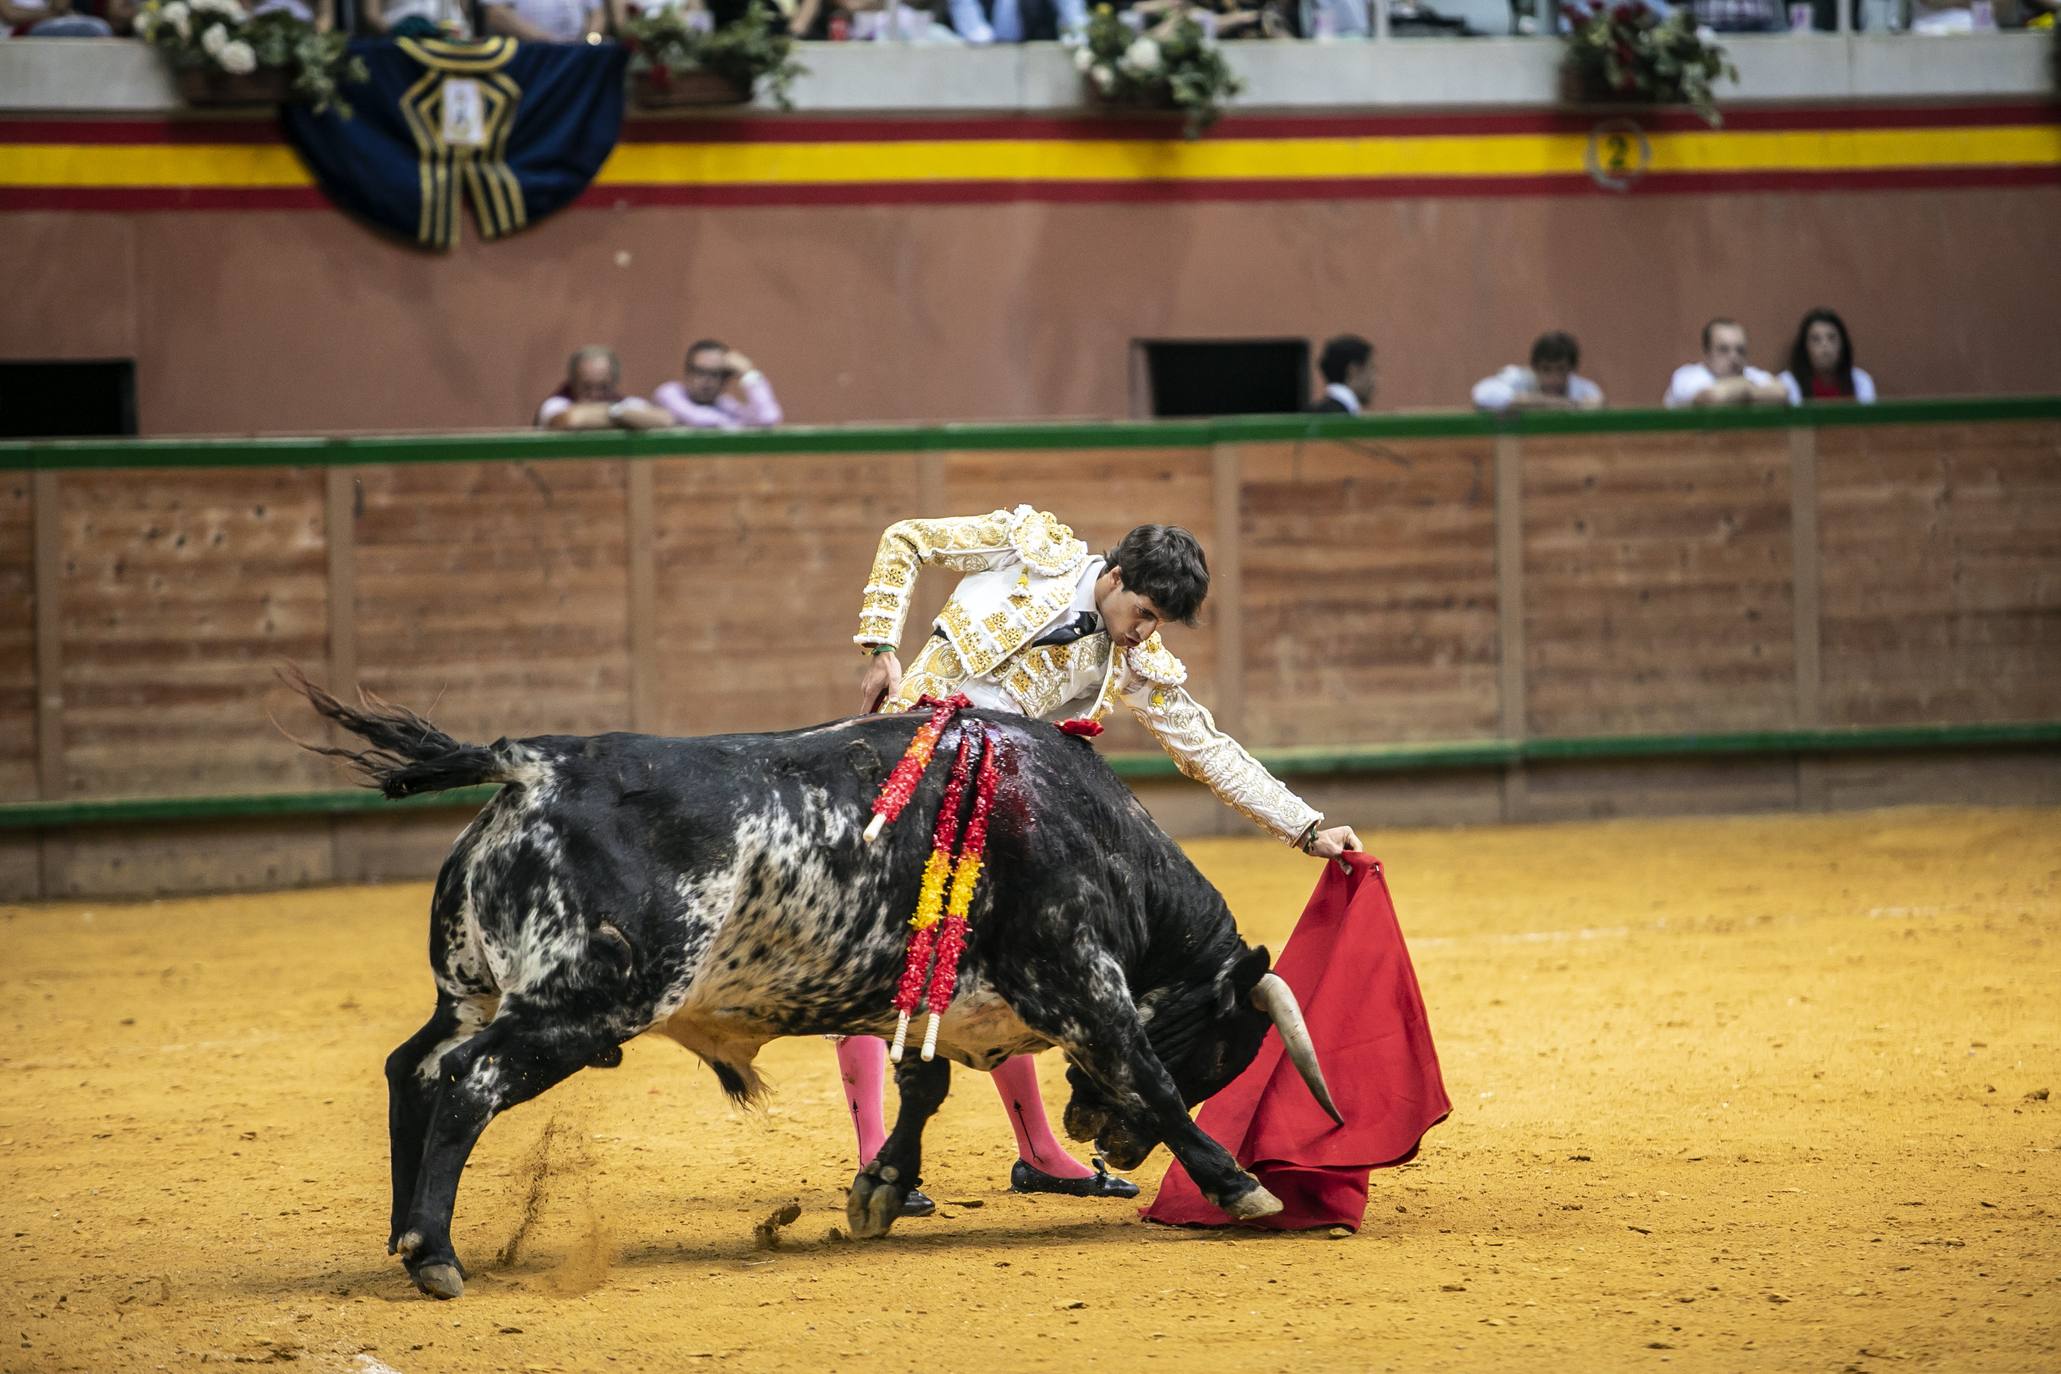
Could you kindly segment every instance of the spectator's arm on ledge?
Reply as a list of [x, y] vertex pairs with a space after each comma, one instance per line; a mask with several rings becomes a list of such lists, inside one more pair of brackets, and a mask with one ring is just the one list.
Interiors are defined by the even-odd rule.
[[555, 41], [551, 35], [538, 26], [529, 22], [516, 13], [510, 0], [481, 0], [482, 28], [487, 35], [512, 37], [522, 42], [547, 43]]
[[665, 428], [673, 426], [675, 421], [667, 411], [640, 398], [631, 397], [616, 403], [609, 409], [614, 424], [627, 429], [646, 430]]

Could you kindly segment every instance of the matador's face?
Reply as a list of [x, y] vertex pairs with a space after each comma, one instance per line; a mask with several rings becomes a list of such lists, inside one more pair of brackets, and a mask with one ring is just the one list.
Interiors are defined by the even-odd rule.
[[1097, 610], [1114, 646], [1121, 649], [1136, 647], [1159, 631], [1167, 618], [1149, 597], [1132, 591], [1123, 585], [1121, 569], [1113, 568], [1105, 575], [1106, 589], [1098, 585]]

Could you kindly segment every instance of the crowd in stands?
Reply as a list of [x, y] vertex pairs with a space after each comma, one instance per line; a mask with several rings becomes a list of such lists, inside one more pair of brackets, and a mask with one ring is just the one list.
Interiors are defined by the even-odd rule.
[[[254, 13], [283, 9], [326, 29], [338, 27], [367, 36], [445, 33], [455, 36], [504, 35], [531, 42], [583, 42], [622, 33], [631, 15], [659, 7], [707, 13], [713, 25], [741, 16], [749, 0], [241, 0]], [[1055, 39], [1081, 30], [1091, 0], [769, 0], [792, 33], [808, 40], [874, 39], [979, 44]], [[1375, 31], [1373, 0], [1116, 0], [1144, 22], [1182, 4], [1216, 35], [1228, 39], [1366, 37]], [[1996, 27], [2052, 28], [2061, 0], [1846, 0], [1853, 29], [1906, 28], [1915, 33], [1949, 33]], [[0, 0], [0, 37], [104, 37], [129, 35], [141, 0]], [[1505, 0], [1388, 0], [1388, 32], [1396, 36], [1503, 34], [1535, 31], [1534, 21]], [[1693, 12], [1699, 24], [1720, 33], [1838, 28], [1838, 0], [1674, 0]], [[1649, 8], [1665, 14], [1672, 0], [1644, 0]], [[1564, 12], [1549, 0], [1539, 0], [1548, 14]]]
[[[715, 339], [702, 339], [686, 350], [683, 377], [665, 380], [648, 399], [621, 391], [621, 363], [613, 349], [599, 345], [582, 346], [569, 357], [564, 382], [540, 404], [533, 423], [539, 429], [679, 428], [732, 431], [775, 427], [784, 414], [769, 379], [742, 353]], [[1832, 402], [1874, 403], [1877, 391], [1871, 375], [1855, 364], [1851, 337], [1838, 313], [1821, 308], [1809, 311], [1800, 323], [1783, 372], [1778, 377], [1748, 363], [1748, 336], [1743, 326], [1728, 317], [1713, 318], [1701, 329], [1702, 357], [1674, 371], [1661, 402], [1668, 408], [1742, 405], [1794, 406]], [[1528, 365], [1509, 365], [1474, 385], [1471, 402], [1479, 411], [1502, 412], [1542, 409], [1596, 409], [1606, 404], [1601, 386], [1579, 373], [1580, 347], [1572, 334], [1555, 330], [1540, 335], [1531, 346]], [[1377, 391], [1376, 349], [1365, 337], [1348, 333], [1327, 340], [1317, 358], [1320, 389], [1307, 409], [1312, 413], [1358, 415], [1372, 407]]]
[[[1877, 398], [1873, 377], [1855, 363], [1851, 336], [1838, 313], [1820, 307], [1804, 315], [1788, 355], [1786, 368], [1778, 377], [1748, 363], [1748, 333], [1737, 321], [1723, 316], [1709, 321], [1701, 332], [1702, 357], [1675, 370], [1661, 399], [1666, 408], [1768, 405], [1796, 406], [1829, 402], [1874, 403]], [[1528, 365], [1512, 364], [1474, 384], [1471, 401], [1479, 411], [1502, 412], [1541, 409], [1595, 409], [1606, 404], [1601, 386], [1579, 373], [1580, 349], [1573, 335], [1557, 330], [1540, 335], [1532, 344]], [[1321, 389], [1309, 409], [1318, 413], [1359, 414], [1374, 402], [1376, 377], [1373, 345], [1359, 335], [1341, 335], [1326, 342], [1318, 358]]]
[[728, 431], [773, 427], [782, 421], [783, 413], [769, 380], [745, 355], [714, 339], [695, 342], [686, 353], [683, 379], [669, 379], [656, 388], [650, 400], [621, 393], [621, 365], [615, 350], [595, 344], [578, 349], [569, 357], [565, 382], [540, 404], [534, 423], [539, 429], [656, 429], [674, 427]]

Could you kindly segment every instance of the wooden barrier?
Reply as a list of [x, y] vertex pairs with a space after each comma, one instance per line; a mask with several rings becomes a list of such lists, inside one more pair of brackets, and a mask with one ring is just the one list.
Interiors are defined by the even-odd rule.
[[[375, 816], [334, 803], [337, 774], [272, 729], [315, 733], [304, 705], [271, 678], [280, 661], [426, 709], [460, 738], [637, 728], [680, 734], [793, 727], [851, 711], [860, 662], [847, 643], [879, 531], [903, 514], [971, 512], [1029, 500], [1057, 511], [1098, 549], [1144, 519], [1186, 524], [1207, 541], [1216, 583], [1201, 629], [1176, 633], [1197, 693], [1252, 747], [1304, 776], [1314, 801], [1352, 819], [1434, 820], [1832, 804], [1984, 792], [2061, 798], [2061, 398], [1742, 414], [1228, 420], [1217, 423], [780, 432], [745, 436], [617, 435], [0, 445], [0, 895], [53, 895], [421, 874], [456, 826], [448, 810]], [[1122, 763], [1171, 829], [1224, 831], [1236, 820], [1146, 758]], [[1103, 743], [1119, 759], [1151, 743], [1126, 720]], [[926, 625], [952, 578], [928, 577], [912, 626]], [[1941, 749], [1922, 768], [1885, 767], [1883, 749]]]

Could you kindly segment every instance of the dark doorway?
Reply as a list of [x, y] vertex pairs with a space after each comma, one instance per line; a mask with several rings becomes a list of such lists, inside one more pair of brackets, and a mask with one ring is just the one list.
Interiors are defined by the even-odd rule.
[[1236, 339], [1199, 341], [1138, 340], [1133, 345], [1134, 412], [1147, 418], [1300, 412], [1308, 403], [1311, 394], [1309, 345], [1305, 339]]
[[135, 367], [132, 359], [79, 361], [0, 361], [0, 439], [136, 436]]

